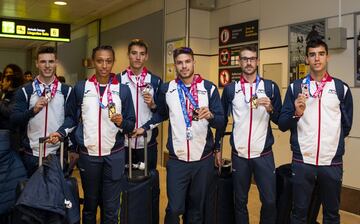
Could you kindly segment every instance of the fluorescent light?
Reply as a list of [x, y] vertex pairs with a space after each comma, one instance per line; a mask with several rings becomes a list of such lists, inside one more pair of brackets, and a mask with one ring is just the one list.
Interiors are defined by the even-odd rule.
[[56, 1], [53, 3], [60, 6], [64, 6], [67, 5], [67, 2], [63, 1]]

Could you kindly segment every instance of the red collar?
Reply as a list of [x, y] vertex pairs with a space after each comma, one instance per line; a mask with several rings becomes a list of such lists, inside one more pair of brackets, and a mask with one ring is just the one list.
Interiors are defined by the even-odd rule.
[[[199, 75], [201, 74], [194, 74], [194, 77], [193, 77], [196, 83], [201, 83], [203, 80], [201, 76]], [[180, 80], [178, 76], [175, 80], [175, 81], [177, 84], [179, 80]]]
[[[112, 83], [110, 84], [115, 84], [113, 85], [119, 84], [118, 79], [117, 79], [115, 74], [114, 73], [110, 73], [109, 79], [111, 75], [113, 77], [112, 79]], [[88, 80], [90, 82], [95, 82], [96, 78], [96, 75], [95, 74], [91, 76]]]

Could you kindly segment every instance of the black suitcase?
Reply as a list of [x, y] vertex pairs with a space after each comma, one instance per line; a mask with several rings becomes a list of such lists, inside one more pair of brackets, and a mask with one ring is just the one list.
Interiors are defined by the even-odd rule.
[[277, 224], [288, 224], [290, 223], [290, 219], [292, 207], [292, 186], [291, 179], [292, 175], [291, 164], [286, 164], [276, 168], [276, 194], [277, 198], [276, 202], [277, 210]]
[[129, 160], [127, 174], [124, 178], [123, 185], [123, 190], [121, 194], [121, 210], [120, 215], [122, 224], [159, 224], [159, 198], [160, 194], [159, 181], [159, 174], [157, 170], [148, 171], [147, 140], [146, 132], [144, 134], [144, 143], [145, 141], [144, 150], [144, 160], [145, 165], [144, 170], [138, 169], [133, 169], [131, 147], [129, 143]]
[[[290, 220], [292, 208], [292, 183], [291, 179], [292, 177], [292, 173], [291, 164], [284, 164], [277, 168], [276, 169], [277, 198], [277, 224], [290, 224]], [[321, 203], [318, 185], [316, 184], [313, 191], [309, 208], [308, 212], [307, 223], [310, 224], [319, 224], [317, 221], [317, 217], [320, 209]]]
[[[13, 224], [22, 223], [52, 223], [71, 224], [75, 224], [80, 223], [80, 211], [79, 194], [77, 178], [68, 176], [70, 172], [66, 172], [64, 176], [64, 193], [66, 197], [64, 204], [65, 204], [65, 217], [62, 217], [57, 214], [53, 213], [43, 210], [37, 209], [22, 205], [17, 205], [13, 214]], [[64, 140], [62, 137], [60, 140], [60, 165], [61, 169], [64, 169]], [[25, 188], [27, 181], [24, 181], [19, 183], [16, 190], [19, 198]], [[39, 139], [39, 154], [42, 155], [44, 148], [44, 144], [48, 137], [44, 137]], [[43, 163], [43, 158], [39, 155], [39, 168]]]
[[[219, 167], [215, 167], [214, 172], [213, 178], [209, 186], [209, 190], [207, 198], [206, 197], [205, 214], [204, 219], [206, 224], [234, 224], [235, 222], [234, 201], [234, 197], [232, 176], [231, 171], [232, 173], [231, 161], [225, 160], [223, 165], [219, 171]], [[226, 132], [225, 135], [230, 135], [232, 132]], [[223, 148], [223, 139], [221, 142], [221, 148]]]

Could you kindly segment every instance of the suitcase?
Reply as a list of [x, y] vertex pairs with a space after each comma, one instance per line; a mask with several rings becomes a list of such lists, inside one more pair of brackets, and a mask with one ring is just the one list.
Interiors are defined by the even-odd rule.
[[[235, 222], [234, 201], [234, 197], [232, 176], [231, 171], [232, 173], [231, 160], [225, 160], [223, 165], [220, 169], [217, 167], [214, 168], [214, 174], [208, 190], [209, 192], [206, 200], [205, 211], [205, 215], [204, 219], [206, 224], [234, 224]], [[225, 132], [225, 135], [230, 135], [232, 132]], [[221, 140], [221, 148], [223, 148], [223, 140]]]
[[[121, 196], [121, 210], [120, 215], [121, 223], [128, 224], [159, 224], [159, 197], [160, 193], [159, 184], [159, 174], [157, 170], [148, 171], [147, 142], [146, 131], [144, 134], [144, 164], [145, 166], [143, 170], [138, 168], [135, 169], [132, 160], [131, 145], [129, 145], [129, 158], [127, 174], [124, 178]], [[130, 143], [130, 136], [129, 141]]]
[[[80, 212], [79, 193], [77, 179], [68, 175], [67, 171], [65, 176], [64, 174], [64, 182], [63, 186], [65, 198], [64, 206], [65, 208], [65, 217], [63, 217], [58, 214], [39, 209], [33, 208], [27, 206], [21, 205], [17, 205], [13, 217], [13, 224], [20, 223], [50, 223], [73, 224], [80, 223]], [[64, 171], [64, 139], [60, 137], [60, 168]], [[44, 144], [48, 137], [44, 137], [39, 139], [39, 155], [43, 155], [44, 148]], [[26, 187], [27, 182], [25, 181], [19, 183], [17, 187], [17, 193], [19, 197]], [[43, 165], [43, 158], [39, 156], [39, 167]]]
[[[292, 208], [292, 181], [291, 183], [292, 173], [291, 164], [284, 164], [277, 168], [276, 169], [277, 198], [277, 224], [290, 224], [290, 220]], [[316, 184], [313, 191], [309, 207], [307, 220], [307, 224], [319, 224], [317, 221], [317, 217], [320, 209], [321, 203], [318, 185]]]

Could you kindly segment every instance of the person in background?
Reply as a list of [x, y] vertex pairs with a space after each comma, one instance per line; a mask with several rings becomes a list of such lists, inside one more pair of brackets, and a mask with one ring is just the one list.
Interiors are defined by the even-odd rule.
[[33, 80], [32, 72], [30, 71], [26, 71], [24, 74], [24, 79], [25, 83], [32, 82]]
[[[18, 65], [14, 64], [10, 64], [6, 65], [3, 71], [1, 78], [2, 81], [6, 76], [15, 75], [17, 78], [18, 74], [22, 74], [22, 70]], [[11, 82], [1, 82], [1, 97], [2, 99], [5, 95], [6, 94], [6, 90], [3, 90], [3, 85], [6, 85], [10, 83]], [[7, 81], [6, 78], [5, 81]], [[5, 88], [7, 88], [6, 86]], [[23, 80], [22, 81], [23, 83]]]
[[318, 38], [308, 41], [306, 48], [306, 61], [310, 68], [310, 73], [303, 79], [296, 80], [288, 87], [279, 120], [279, 127], [281, 131], [291, 130], [290, 144], [293, 154], [292, 161], [293, 205], [291, 224], [305, 224], [307, 219], [310, 202], [316, 184], [319, 190], [319, 196], [321, 200], [323, 208], [323, 224], [336, 224], [340, 223], [339, 207], [340, 207], [340, 194], [342, 186], [343, 166], [343, 157], [345, 150], [345, 137], [348, 136], [352, 126], [353, 112], [353, 101], [349, 86], [339, 79], [335, 78], [328, 73], [327, 68], [329, 57], [327, 44]]
[[[27, 176], [26, 174], [26, 170], [17, 152], [17, 148], [16, 143], [20, 140], [15, 138], [19, 135], [9, 122], [9, 118], [12, 113], [14, 105], [14, 98], [15, 92], [23, 83], [23, 76], [21, 70], [18, 66], [8, 65], [0, 81], [2, 85], [4, 95], [0, 102], [0, 223], [9, 223], [10, 213], [10, 209], [15, 205], [16, 197], [16, 187], [19, 181], [25, 180]], [[9, 68], [11, 68], [11, 72], [9, 72]]]
[[62, 83], [66, 83], [66, 80], [64, 76], [59, 76], [57, 77], [60, 82]]

